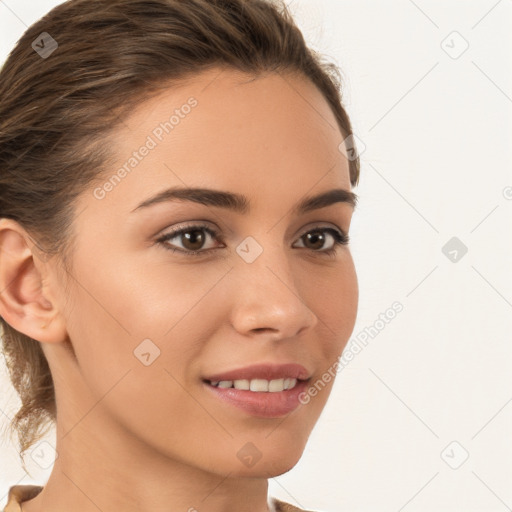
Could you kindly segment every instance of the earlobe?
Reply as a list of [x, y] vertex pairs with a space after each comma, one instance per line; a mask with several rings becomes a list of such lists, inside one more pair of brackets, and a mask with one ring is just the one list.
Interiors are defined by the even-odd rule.
[[15, 220], [3, 218], [0, 222], [0, 315], [11, 327], [35, 340], [50, 343], [58, 343], [65, 340], [67, 332], [61, 315], [51, 297], [45, 295], [45, 288], [43, 282], [45, 278], [43, 274], [49, 269], [41, 260], [36, 263], [31, 248], [30, 236]]

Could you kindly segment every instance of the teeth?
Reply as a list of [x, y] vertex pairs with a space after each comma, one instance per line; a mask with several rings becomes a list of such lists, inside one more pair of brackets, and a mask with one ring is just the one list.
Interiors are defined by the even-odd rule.
[[284, 383], [285, 379], [276, 379], [278, 380], [273, 380], [269, 381], [268, 386], [268, 391], [271, 392], [278, 392], [284, 390]]
[[237, 380], [233, 382], [233, 384], [236, 389], [245, 390], [252, 390], [251, 387], [251, 382], [248, 380]]
[[[268, 392], [269, 390], [269, 381], [262, 379], [254, 379], [250, 381], [250, 389], [251, 391], [262, 392]], [[235, 382], [235, 387], [236, 385], [236, 380]]]
[[282, 378], [280, 379], [269, 380], [263, 379], [258, 379], [246, 380], [246, 379], [231, 381], [211, 381], [212, 386], [223, 388], [233, 388], [241, 390], [249, 390], [255, 392], [279, 392], [294, 388], [297, 383], [297, 379], [293, 378]]

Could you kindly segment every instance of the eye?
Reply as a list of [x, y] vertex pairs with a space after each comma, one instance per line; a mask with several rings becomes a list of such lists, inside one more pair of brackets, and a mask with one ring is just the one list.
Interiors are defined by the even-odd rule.
[[[214, 248], [206, 249], [202, 249], [206, 237], [204, 233], [213, 238], [218, 238], [219, 234], [217, 231], [206, 225], [193, 225], [177, 229], [165, 234], [156, 241], [162, 244], [165, 248], [174, 252], [179, 252], [193, 256], [206, 253], [212, 251]], [[168, 241], [176, 238], [181, 239], [182, 241], [182, 248], [177, 248], [171, 247]]]
[[[203, 247], [208, 236], [219, 241], [220, 234], [209, 226], [200, 224], [197, 224], [175, 229], [159, 237], [156, 242], [161, 244], [168, 250], [181, 253], [187, 256], [196, 256], [208, 253], [216, 249], [215, 247], [204, 249]], [[314, 252], [329, 256], [333, 256], [339, 245], [347, 245], [349, 242], [349, 236], [341, 230], [325, 227], [316, 227], [310, 229], [299, 238], [299, 241], [304, 241], [302, 246]], [[177, 238], [181, 243], [181, 247], [172, 247], [169, 241]], [[321, 250], [329, 240], [331, 240], [330, 248]]]
[[[339, 245], [348, 245], [350, 240], [348, 235], [342, 231], [337, 229], [324, 227], [316, 227], [309, 230], [298, 239], [300, 240], [304, 240], [307, 245], [312, 247], [308, 247], [304, 245], [307, 248], [311, 248], [314, 252], [318, 252], [328, 256], [333, 256]], [[328, 249], [318, 250], [320, 248], [324, 246], [330, 237], [333, 242]], [[325, 235], [326, 232], [328, 236]]]

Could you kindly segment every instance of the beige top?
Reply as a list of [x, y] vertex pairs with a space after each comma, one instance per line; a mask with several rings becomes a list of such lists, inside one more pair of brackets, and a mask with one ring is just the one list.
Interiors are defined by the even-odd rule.
[[[20, 504], [25, 501], [27, 501], [35, 497], [43, 488], [42, 486], [30, 485], [15, 485], [10, 487], [8, 495], [8, 500], [3, 512], [21, 512], [21, 508]], [[313, 512], [298, 508], [275, 498], [271, 498], [271, 503], [274, 507], [274, 512]]]

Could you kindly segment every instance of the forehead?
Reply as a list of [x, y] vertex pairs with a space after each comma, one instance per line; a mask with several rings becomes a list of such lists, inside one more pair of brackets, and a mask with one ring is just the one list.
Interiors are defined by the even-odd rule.
[[350, 190], [349, 168], [347, 159], [338, 148], [343, 138], [330, 107], [319, 90], [307, 79], [289, 74], [269, 73], [257, 76], [225, 69], [212, 69], [169, 88], [163, 87], [159, 94], [141, 103], [126, 119], [111, 139], [116, 163], [104, 174], [104, 179], [114, 178], [108, 194], [110, 201], [117, 197], [133, 209], [143, 197], [154, 193], [165, 186], [190, 186], [216, 188], [238, 192], [250, 197], [257, 193], [267, 193], [267, 199], [284, 200], [287, 193], [295, 202], [298, 196], [336, 187]]

